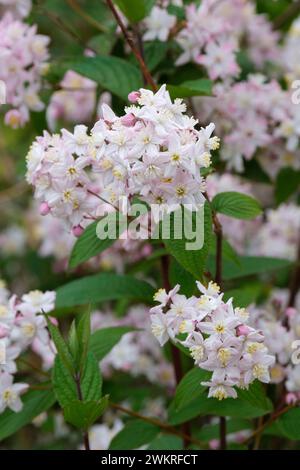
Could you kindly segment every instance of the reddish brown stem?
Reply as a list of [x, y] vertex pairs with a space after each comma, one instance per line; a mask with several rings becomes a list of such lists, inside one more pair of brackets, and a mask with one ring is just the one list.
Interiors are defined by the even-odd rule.
[[133, 40], [125, 26], [123, 22], [112, 1], [113, 0], [106, 0], [108, 6], [112, 12], [126, 40], [137, 60], [141, 69], [143, 75], [145, 79], [154, 92], [158, 91], [157, 90], [157, 86], [151, 75], [151, 74], [142, 57], [140, 53], [136, 47]]
[[280, 29], [283, 26], [287, 23], [292, 20], [299, 14], [300, 10], [300, 1], [298, 0], [290, 5], [284, 12], [283, 14], [276, 18], [275, 19], [273, 23], [273, 29], [276, 30]]

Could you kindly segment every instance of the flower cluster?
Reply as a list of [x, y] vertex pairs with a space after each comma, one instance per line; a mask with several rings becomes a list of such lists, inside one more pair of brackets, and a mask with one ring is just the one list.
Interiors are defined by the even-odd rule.
[[0, 362], [0, 412], [4, 411], [7, 407], [17, 412], [22, 408], [22, 403], [19, 396], [29, 387], [25, 384], [21, 383], [14, 383], [14, 375], [17, 371], [16, 361], [22, 352], [30, 347], [41, 356], [44, 361], [50, 355], [54, 356], [55, 352], [46, 327], [46, 321], [41, 311], [48, 313], [54, 309], [55, 293], [50, 291], [43, 293], [39, 291], [32, 291], [18, 299], [16, 295], [10, 295], [2, 280], [0, 283], [0, 337], [2, 348], [2, 356]]
[[[300, 298], [298, 297], [295, 307], [285, 307], [288, 303], [288, 291], [275, 289], [272, 293], [267, 303], [262, 307], [252, 307], [251, 312], [252, 324], [257, 328], [263, 329], [265, 336], [265, 342], [270, 352], [275, 356], [276, 360], [275, 364], [270, 368], [270, 382], [277, 384], [284, 382], [287, 393], [286, 398], [287, 402], [300, 400], [300, 365], [297, 359], [299, 355], [296, 350], [300, 343], [293, 343], [300, 340]], [[293, 359], [293, 353], [296, 357], [296, 363]]]
[[255, 7], [245, 0], [233, 0], [229, 2], [225, 0], [203, 0], [198, 8], [194, 3], [186, 7], [186, 25], [179, 33], [176, 38], [183, 51], [177, 61], [177, 66], [192, 61], [202, 65], [207, 69], [210, 79], [229, 79], [238, 75], [240, 70], [237, 61], [236, 56], [242, 40], [245, 44], [251, 59], [259, 68], [267, 61], [276, 59], [278, 50], [278, 34], [273, 32], [270, 24], [265, 16], [256, 14]]
[[109, 312], [94, 312], [91, 319], [93, 331], [99, 328], [115, 326], [128, 326], [139, 329], [139, 331], [126, 334], [101, 362], [101, 369], [105, 376], [111, 376], [112, 372], [117, 370], [129, 373], [132, 377], [140, 376], [144, 376], [152, 383], [159, 383], [169, 387], [174, 386], [174, 377], [172, 365], [164, 359], [158, 344], [151, 333], [149, 322], [149, 310], [146, 306], [139, 305], [129, 309], [124, 318], [119, 319]]
[[41, 77], [47, 67], [49, 37], [38, 34], [36, 26], [30, 26], [18, 20], [13, 18], [11, 14], [7, 12], [0, 21], [0, 79], [4, 81], [6, 85], [6, 103], [12, 107], [5, 115], [5, 123], [14, 128], [24, 125], [29, 119], [29, 111], [39, 111], [43, 109], [44, 105], [40, 99], [39, 94], [41, 87]]
[[34, 142], [27, 156], [27, 179], [35, 188], [35, 196], [41, 204], [41, 213], [45, 215], [50, 213], [66, 221], [75, 234], [80, 234], [83, 227], [103, 213], [103, 208], [110, 204], [114, 207], [125, 201], [129, 207], [132, 198], [136, 195], [149, 204], [155, 204], [170, 212], [177, 209], [181, 204], [189, 204], [191, 208], [197, 210], [198, 206], [204, 202], [204, 182], [199, 170], [210, 165], [211, 151], [219, 147], [219, 138], [210, 136], [215, 128], [213, 124], [199, 130], [195, 128], [197, 121], [185, 115], [186, 106], [179, 98], [172, 102], [164, 84], [156, 93], [143, 89], [130, 93], [129, 100], [134, 104], [124, 109], [126, 114], [118, 118], [108, 105], [104, 104], [102, 108], [103, 117], [97, 122], [89, 134], [86, 126], [80, 125], [76, 126], [73, 133], [63, 129], [60, 135], [50, 135], [46, 132]]
[[86, 122], [90, 120], [96, 105], [96, 84], [95, 82], [76, 73], [70, 70], [65, 75], [60, 84], [61, 89], [52, 94], [50, 102], [47, 111], [47, 119], [48, 125], [51, 130], [55, 130], [58, 121], [63, 121], [75, 123]]
[[275, 80], [268, 82], [263, 75], [250, 75], [246, 81], [242, 81], [230, 86], [218, 84], [214, 89], [215, 98], [209, 98], [196, 102], [199, 114], [206, 115], [207, 120], [213, 119], [217, 127], [217, 131], [222, 137], [224, 141], [221, 152], [221, 157], [226, 163], [228, 169], [233, 169], [239, 172], [243, 171], [243, 158], [250, 160], [259, 152], [258, 156], [265, 170], [274, 174], [282, 166], [292, 166], [297, 167], [299, 163], [299, 155], [296, 151], [296, 146], [294, 142], [294, 129], [289, 124], [291, 120], [291, 113], [297, 113], [297, 106], [291, 106], [291, 101], [289, 93], [281, 89], [279, 83]]
[[[231, 299], [225, 303], [219, 286], [210, 281], [207, 288], [198, 281], [197, 286], [201, 293], [200, 297], [193, 296], [189, 298], [178, 293], [180, 286], [178, 285], [168, 293], [163, 288], [155, 294], [155, 300], [160, 304], [151, 309], [151, 315], [152, 331], [162, 347], [170, 339], [187, 347], [197, 366], [212, 373], [210, 380], [201, 384], [209, 387], [208, 397], [213, 397], [221, 400], [228, 397], [237, 398], [236, 388], [246, 388], [256, 379], [266, 383], [270, 381], [269, 368], [274, 362], [274, 357], [268, 353], [262, 332], [248, 325], [249, 312], [242, 308], [234, 308]], [[179, 339], [178, 334], [185, 334], [185, 339]]]

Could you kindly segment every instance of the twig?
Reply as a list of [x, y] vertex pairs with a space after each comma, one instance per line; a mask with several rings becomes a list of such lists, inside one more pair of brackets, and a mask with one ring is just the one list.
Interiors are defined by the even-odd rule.
[[276, 30], [280, 29], [283, 26], [288, 22], [296, 17], [300, 11], [300, 1], [297, 1], [292, 4], [287, 8], [283, 14], [276, 18], [275, 19], [273, 23], [273, 29]]
[[60, 30], [66, 34], [71, 38], [84, 49], [88, 47], [91, 51], [97, 54], [97, 51], [92, 48], [93, 47], [88, 46], [83, 42], [82, 38], [75, 33], [72, 28], [69, 27], [66, 23], [62, 21], [60, 17], [54, 13], [49, 11], [43, 7], [39, 2], [37, 6], [43, 14], [47, 16], [51, 21], [57, 25]]
[[246, 444], [254, 438], [259, 434], [260, 434], [271, 424], [279, 417], [291, 409], [294, 408], [296, 404], [291, 404], [279, 410], [275, 411], [267, 421], [260, 426], [248, 437], [242, 442], [242, 444]]
[[[258, 433], [255, 437], [254, 445], [253, 446], [253, 450], [259, 450], [260, 443], [261, 439], [262, 433]], [[262, 426], [264, 422], [264, 418], [262, 415], [258, 420], [257, 424], [259, 429]]]
[[151, 74], [142, 57], [140, 53], [136, 47], [121, 18], [113, 4], [112, 0], [106, 0], [107, 3], [120, 27], [125, 39], [130, 47], [138, 62], [141, 69], [143, 75], [145, 79], [154, 92], [158, 91], [157, 90], [157, 86], [151, 75]]
[[17, 183], [13, 186], [0, 192], [0, 204], [4, 203], [12, 199], [16, 198], [25, 193], [28, 189], [28, 185], [23, 181]]
[[45, 371], [42, 370], [33, 364], [26, 360], [22, 358], [20, 358], [19, 357], [18, 362], [23, 364], [25, 365], [34, 371], [47, 378], [48, 379], [51, 377], [50, 374]]
[[154, 418], [148, 417], [126, 408], [116, 403], [110, 402], [110, 406], [115, 409], [131, 416], [137, 418], [161, 428], [160, 429], [165, 433], [177, 436], [181, 438], [185, 441], [195, 444], [200, 447], [204, 445], [202, 442], [194, 438], [187, 434], [179, 432], [173, 427]]
[[76, 0], [67, 0], [67, 2], [72, 9], [88, 23], [100, 31], [104, 33], [108, 33], [108, 29], [96, 20], [91, 16], [85, 12], [77, 2]]

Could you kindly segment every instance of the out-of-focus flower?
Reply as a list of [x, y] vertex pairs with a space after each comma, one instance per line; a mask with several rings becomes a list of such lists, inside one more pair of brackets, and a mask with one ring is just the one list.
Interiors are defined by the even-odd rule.
[[250, 252], [257, 255], [261, 255], [286, 259], [295, 260], [297, 255], [297, 249], [299, 241], [300, 223], [300, 208], [292, 203], [280, 205], [278, 209], [271, 209], [266, 212], [266, 221], [258, 231], [250, 246]]
[[58, 120], [74, 123], [86, 122], [90, 120], [96, 105], [96, 84], [95, 82], [72, 71], [68, 71], [60, 84], [61, 88], [62, 89], [52, 94], [47, 111], [47, 121], [50, 129], [54, 132]]
[[41, 77], [47, 66], [47, 61], [49, 57], [48, 50], [49, 37], [37, 34], [37, 30], [36, 26], [30, 26], [14, 18], [8, 12], [0, 21], [0, 79], [4, 81], [6, 85], [6, 103], [12, 107], [6, 114], [5, 119], [5, 123], [14, 128], [23, 126], [29, 120], [29, 111], [40, 111], [45, 107], [40, 99], [39, 94], [41, 87]]
[[32, 7], [32, 3], [31, 0], [0, 0], [0, 14], [4, 12], [11, 12], [14, 18], [24, 18], [28, 16], [30, 12]]
[[170, 14], [163, 8], [157, 7], [159, 6], [154, 6], [151, 11], [150, 15], [144, 20], [146, 31], [143, 37], [145, 41], [157, 39], [161, 41], [167, 41], [170, 31], [176, 23], [176, 17]]

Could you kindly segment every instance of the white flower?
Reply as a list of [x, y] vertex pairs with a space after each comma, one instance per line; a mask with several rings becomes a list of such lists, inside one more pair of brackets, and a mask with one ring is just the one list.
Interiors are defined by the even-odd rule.
[[170, 31], [176, 23], [176, 17], [168, 13], [165, 9], [154, 6], [151, 11], [150, 15], [144, 20], [147, 30], [143, 37], [145, 41], [157, 39], [164, 42], [168, 39], [169, 33]]
[[44, 312], [47, 313], [53, 310], [55, 303], [56, 293], [52, 291], [47, 291], [44, 293], [38, 290], [34, 290], [22, 296], [21, 302], [18, 306], [18, 308], [24, 315], [33, 314]]
[[22, 403], [19, 395], [23, 393], [28, 389], [28, 385], [24, 383], [17, 383], [13, 384], [13, 376], [7, 373], [2, 373], [0, 379], [0, 412], [3, 412], [8, 406], [12, 411], [17, 412], [21, 411], [22, 407]]

